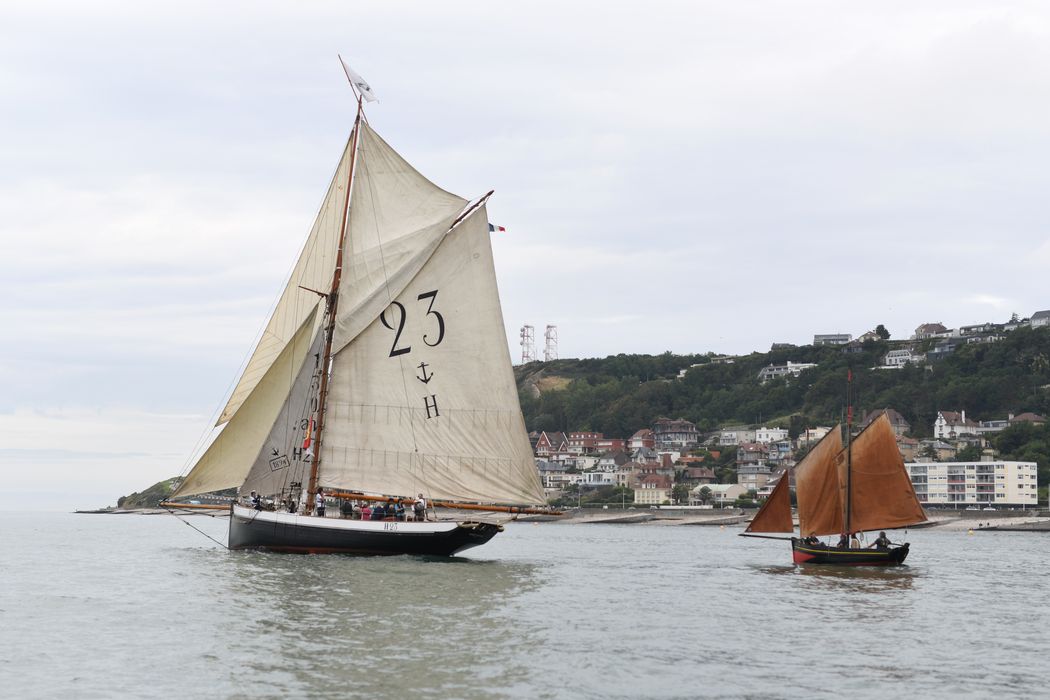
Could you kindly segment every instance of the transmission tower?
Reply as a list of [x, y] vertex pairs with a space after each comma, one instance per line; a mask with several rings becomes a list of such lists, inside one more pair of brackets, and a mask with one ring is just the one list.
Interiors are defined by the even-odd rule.
[[547, 325], [545, 333], [545, 341], [544, 361], [558, 360], [558, 333], [556, 325]]
[[534, 326], [526, 324], [520, 329], [520, 342], [522, 349], [521, 363], [524, 364], [535, 361], [536, 357], [534, 333]]

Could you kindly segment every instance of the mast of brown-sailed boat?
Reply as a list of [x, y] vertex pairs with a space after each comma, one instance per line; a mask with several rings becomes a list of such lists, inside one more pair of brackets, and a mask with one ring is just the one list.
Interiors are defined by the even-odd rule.
[[846, 487], [846, 497], [844, 523], [844, 527], [846, 535], [852, 535], [851, 526], [852, 482], [852, 427], [853, 417], [852, 394], [852, 370], [849, 368], [847, 376], [847, 414], [846, 419], [847, 433], [846, 438], [847, 442]]
[[351, 157], [346, 186], [346, 193], [334, 273], [330, 290], [326, 298], [326, 315], [325, 338], [318, 401], [318, 414], [314, 453], [311, 465], [305, 510], [309, 515], [313, 510], [319, 471], [322, 439], [325, 422], [325, 413], [330, 371], [332, 345], [338, 301], [338, 290], [340, 285], [351, 190], [354, 175], [360, 122], [362, 118], [364, 96], [358, 93], [349, 74], [347, 75], [357, 100], [357, 112], [352, 133]]

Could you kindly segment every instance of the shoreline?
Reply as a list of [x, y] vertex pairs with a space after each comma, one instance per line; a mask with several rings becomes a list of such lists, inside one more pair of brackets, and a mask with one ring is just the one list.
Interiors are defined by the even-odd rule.
[[[508, 521], [512, 523], [546, 523], [558, 525], [588, 525], [597, 524], [636, 525], [654, 527], [712, 527], [745, 526], [755, 514], [738, 510], [722, 511], [686, 512], [669, 509], [647, 510], [579, 510], [573, 509], [560, 516], [522, 516]], [[896, 528], [895, 531], [935, 528], [946, 531], [1050, 532], [1050, 517], [1042, 515], [1026, 515], [1010, 513], [988, 514], [983, 517], [970, 517], [959, 512], [948, 514], [933, 513], [927, 522], [906, 528]], [[172, 512], [164, 508], [141, 508], [129, 509], [108, 508], [75, 510], [74, 514], [129, 515], [160, 515]], [[181, 510], [179, 515], [204, 515], [210, 517], [228, 516], [227, 512], [218, 511], [204, 512], [192, 510]]]

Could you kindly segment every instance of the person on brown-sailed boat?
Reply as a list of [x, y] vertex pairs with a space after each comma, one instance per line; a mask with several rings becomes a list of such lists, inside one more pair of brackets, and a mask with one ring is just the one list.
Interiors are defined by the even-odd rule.
[[893, 544], [886, 535], [885, 531], [881, 531], [879, 537], [867, 548], [876, 548], [881, 550], [885, 550], [889, 549], [891, 544]]

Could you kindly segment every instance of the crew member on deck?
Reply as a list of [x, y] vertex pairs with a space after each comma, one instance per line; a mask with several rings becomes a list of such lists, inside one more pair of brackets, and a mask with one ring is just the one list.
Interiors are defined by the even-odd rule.
[[413, 510], [416, 522], [421, 522], [426, 520], [427, 503], [422, 493], [420, 493], [413, 505]]
[[881, 531], [879, 536], [868, 548], [886, 549], [890, 549], [891, 542], [884, 531]]
[[849, 548], [849, 538], [846, 533], [842, 533], [836, 545], [837, 548]]
[[326, 501], [321, 487], [318, 487], [315, 497], [315, 512], [318, 517], [325, 517], [326, 507]]

